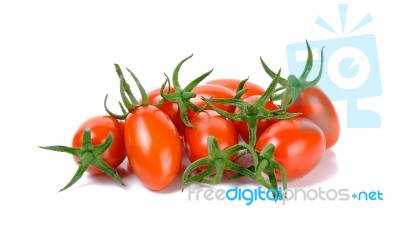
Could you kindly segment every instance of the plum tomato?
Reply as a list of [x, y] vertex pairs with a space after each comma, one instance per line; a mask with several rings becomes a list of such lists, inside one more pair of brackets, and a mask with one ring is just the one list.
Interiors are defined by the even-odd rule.
[[336, 111], [331, 101], [320, 88], [316, 87], [312, 87], [307, 89], [302, 90], [299, 96], [295, 102], [291, 106], [287, 108], [287, 112], [293, 113], [298, 112], [303, 113], [300, 115], [302, 118], [306, 118], [312, 121], [318, 126], [322, 129], [326, 138], [326, 148], [330, 148], [338, 141], [340, 133], [340, 125], [338, 116]]
[[[205, 84], [210, 84], [222, 86], [227, 88], [233, 91], [235, 93], [238, 87], [238, 86], [242, 80], [230, 78], [226, 78], [228, 79], [217, 79], [209, 81]], [[247, 81], [244, 85], [243, 89], [247, 89], [247, 90], [241, 97], [241, 99], [245, 99], [251, 96], [256, 95], [261, 95], [263, 94], [265, 90], [260, 86], [254, 83]]]
[[[93, 145], [98, 145], [104, 142], [109, 134], [112, 133], [113, 137], [113, 141], [111, 145], [100, 157], [111, 167], [115, 169], [122, 163], [126, 156], [124, 138], [124, 122], [116, 119], [110, 116], [96, 116], [87, 120], [80, 125], [76, 131], [73, 137], [72, 146], [76, 148], [82, 147], [82, 137], [85, 129], [91, 129], [91, 139]], [[103, 172], [93, 166], [88, 166], [87, 172], [94, 174], [103, 174]], [[72, 156], [77, 164], [79, 160], [77, 156]]]
[[[231, 90], [225, 87], [209, 84], [203, 84], [205, 85], [200, 85], [195, 87], [192, 91], [192, 92], [196, 94], [196, 97], [191, 99], [191, 102], [198, 107], [202, 107], [206, 105], [206, 102], [202, 100], [202, 97], [207, 98], [219, 99], [226, 98], [233, 98], [235, 95], [234, 91]], [[234, 106], [225, 104], [215, 103], [215, 106], [220, 109], [229, 112], [233, 112], [235, 108]], [[189, 118], [195, 114], [195, 112], [191, 110], [187, 111], [189, 112], [188, 116]], [[212, 110], [209, 106], [205, 108], [208, 110]]]
[[[278, 121], [266, 129], [261, 135], [256, 144], [256, 149], [260, 151], [268, 144], [273, 144], [275, 147], [274, 159], [282, 165], [286, 172], [286, 175], [288, 180], [302, 177], [315, 168], [322, 158], [326, 145], [325, 137], [323, 131], [314, 123], [310, 120], [303, 118], [293, 118], [291, 119]], [[280, 174], [277, 172], [277, 178], [280, 178]]]
[[156, 191], [162, 190], [170, 184], [176, 177], [180, 170], [182, 158], [182, 149], [180, 137], [176, 128], [168, 116], [161, 110], [151, 105], [143, 105], [131, 110], [126, 119], [124, 136], [128, 159], [134, 173], [149, 189]]
[[214, 111], [210, 110], [207, 110], [194, 114], [190, 120], [190, 122], [193, 126], [193, 128], [189, 127], [185, 127], [184, 132], [184, 139], [186, 152], [191, 162], [193, 162], [201, 158], [208, 156], [207, 141], [208, 137], [211, 136], [215, 137], [221, 149], [222, 150], [232, 146], [238, 143], [238, 134], [235, 127], [233, 123], [230, 119], [225, 118]]

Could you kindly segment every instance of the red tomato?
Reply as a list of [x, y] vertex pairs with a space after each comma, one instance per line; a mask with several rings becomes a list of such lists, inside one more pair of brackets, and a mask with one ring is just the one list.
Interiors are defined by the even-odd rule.
[[[222, 86], [227, 88], [231, 90], [236, 93], [237, 88], [239, 84], [242, 80], [236, 79], [231, 79], [227, 78], [229, 79], [220, 79], [212, 80], [206, 83], [206, 84], [210, 84]], [[247, 81], [244, 86], [244, 89], [249, 89], [242, 95], [241, 99], [245, 99], [251, 96], [256, 95], [261, 95], [263, 94], [265, 90], [257, 84]]]
[[[282, 165], [286, 172], [287, 178], [288, 180], [302, 177], [313, 169], [320, 161], [323, 155], [326, 146], [325, 137], [321, 129], [310, 120], [302, 118], [295, 118], [291, 119], [278, 121], [266, 129], [261, 135], [256, 144], [256, 149], [260, 151], [269, 143], [273, 144], [275, 147], [274, 159]], [[281, 174], [276, 174], [279, 179]]]
[[180, 136], [175, 126], [166, 114], [159, 109], [150, 105], [145, 106], [141, 106], [131, 111], [127, 117], [125, 123], [125, 130], [124, 135], [128, 159], [133, 171], [136, 175], [149, 189], [157, 191], [165, 188], [175, 179], [180, 169], [182, 157], [182, 150]]
[[206, 110], [201, 112], [194, 114], [190, 120], [190, 122], [193, 126], [193, 128], [185, 127], [184, 132], [184, 136], [185, 146], [186, 152], [191, 162], [193, 162], [201, 158], [208, 156], [207, 139], [210, 136], [214, 136], [222, 150], [232, 146], [238, 143], [238, 135], [234, 125], [232, 121], [220, 115], [214, 111], [210, 110]]
[[[164, 101], [158, 108], [168, 115], [168, 116], [172, 121], [180, 134], [182, 134], [184, 128], [184, 124], [180, 116], [179, 106], [175, 103], [173, 103], [168, 101]], [[153, 105], [157, 104], [162, 98], [160, 94], [160, 89], [158, 88], [148, 93], [149, 102], [152, 106]], [[170, 93], [174, 93], [175, 92], [174, 88], [170, 88]], [[167, 92], [167, 89], [165, 89], [165, 92]]]
[[[234, 121], [235, 126], [242, 139], [247, 143], [248, 143], [249, 139], [249, 135], [248, 126], [246, 122], [236, 121]], [[277, 121], [278, 120], [271, 120], [263, 119], [258, 121], [256, 138], [257, 136], [257, 140], [258, 138], [265, 130], [268, 127]], [[271, 101], [267, 101], [264, 108], [271, 111], [279, 109], [280, 108]], [[242, 100], [249, 103], [253, 103], [258, 100], [261, 96], [259, 95], [255, 95]], [[235, 114], [241, 110], [240, 108], [236, 108], [234, 112], [235, 112]]]
[[[192, 91], [192, 92], [196, 94], [196, 97], [191, 99], [191, 102], [196, 105], [196, 106], [201, 107], [205, 106], [206, 104], [200, 97], [217, 99], [226, 98], [233, 98], [236, 94], [231, 90], [227, 88], [221, 86], [209, 84], [204, 84], [206, 85], [200, 85], [195, 87]], [[220, 109], [229, 112], [233, 112], [235, 108], [234, 106], [229, 105], [225, 104], [215, 103], [215, 106]], [[195, 114], [195, 112], [191, 110], [188, 111], [188, 116], [189, 118]], [[213, 110], [209, 107], [205, 108], [208, 109]]]
[[[91, 128], [91, 137], [93, 145], [98, 145], [104, 142], [107, 137], [111, 132], [113, 135], [113, 143], [101, 156], [104, 161], [113, 168], [117, 168], [123, 161], [126, 157], [124, 140], [124, 123], [110, 116], [97, 116], [89, 119], [82, 124], [80, 126], [75, 133], [72, 143], [72, 147], [82, 147], [82, 137], [83, 133], [86, 128]], [[92, 165], [88, 167], [87, 172], [94, 174], [102, 174], [104, 173]], [[75, 162], [79, 162], [79, 158], [73, 155]]]
[[290, 106], [287, 110], [287, 112], [298, 112], [302, 113], [301, 117], [309, 119], [313, 121], [317, 125], [321, 128], [325, 135], [326, 139], [326, 148], [330, 148], [338, 141], [340, 133], [340, 125], [337, 113], [332, 103], [326, 95], [317, 87], [312, 87], [302, 91], [300, 95], [293, 105]]

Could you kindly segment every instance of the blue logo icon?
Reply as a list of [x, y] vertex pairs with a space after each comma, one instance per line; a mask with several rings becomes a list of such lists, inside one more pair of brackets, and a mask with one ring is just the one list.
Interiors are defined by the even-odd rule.
[[[322, 77], [318, 85], [329, 97], [332, 101], [347, 100], [347, 127], [352, 128], [379, 128], [381, 124], [381, 118], [376, 112], [368, 110], [362, 110], [358, 109], [358, 99], [378, 96], [382, 94], [382, 89], [375, 35], [369, 34], [368, 35], [350, 36], [309, 42], [313, 51], [314, 61], [319, 61], [319, 52], [323, 46], [325, 59]], [[307, 56], [307, 51], [305, 43], [301, 43], [291, 44], [287, 46], [287, 52], [289, 71], [294, 74], [302, 73]], [[339, 9], [342, 29], [340, 33], [345, 34], [346, 24], [347, 8], [347, 4], [340, 4]], [[347, 34], [350, 34], [371, 22], [373, 17], [369, 13]], [[323, 18], [317, 17], [316, 24], [333, 33], [339, 35]], [[317, 76], [317, 72], [319, 68], [313, 68], [309, 76]], [[319, 62], [315, 62], [315, 66]]]

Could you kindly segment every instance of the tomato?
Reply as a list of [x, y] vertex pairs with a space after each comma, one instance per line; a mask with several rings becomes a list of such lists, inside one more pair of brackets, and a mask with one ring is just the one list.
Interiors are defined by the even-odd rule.
[[301, 93], [295, 102], [287, 110], [287, 112], [298, 112], [302, 113], [301, 117], [309, 119], [313, 121], [317, 125], [321, 128], [325, 135], [326, 139], [326, 148], [330, 148], [338, 141], [340, 133], [340, 125], [337, 113], [332, 103], [326, 95], [317, 87], [313, 87], [306, 89], [302, 90]]
[[[168, 116], [172, 121], [180, 134], [183, 132], [184, 124], [180, 116], [179, 106], [175, 103], [168, 101], [164, 101], [158, 108], [168, 115]], [[157, 104], [162, 98], [160, 94], [160, 89], [158, 88], [148, 93], [149, 102], [152, 106], [153, 105]], [[170, 88], [170, 93], [174, 93], [175, 92], [174, 88]], [[167, 89], [165, 89], [165, 92], [167, 92]]]
[[182, 158], [182, 150], [180, 137], [176, 128], [168, 116], [161, 110], [151, 105], [143, 105], [131, 110], [125, 121], [125, 130], [124, 134], [128, 160], [134, 173], [149, 189], [157, 191], [165, 188], [175, 179], [180, 169]]
[[[204, 85], [200, 85], [195, 87], [192, 91], [192, 92], [196, 94], [196, 97], [191, 99], [191, 102], [196, 105], [196, 106], [201, 107], [205, 106], [206, 104], [202, 99], [202, 97], [207, 98], [219, 99], [224, 98], [232, 98], [235, 96], [235, 92], [225, 87], [210, 84], [206, 84]], [[217, 103], [215, 103], [215, 106], [220, 109], [229, 112], [233, 112], [235, 108], [234, 106], [225, 104]], [[195, 114], [195, 112], [191, 110], [188, 111], [188, 116], [189, 118]], [[206, 109], [212, 109], [208, 106]]]
[[[249, 142], [249, 135], [248, 126], [246, 122], [238, 121], [234, 121], [235, 126], [242, 139], [247, 143]], [[258, 138], [262, 133], [268, 127], [277, 121], [278, 120], [271, 120], [263, 119], [258, 121], [256, 137]], [[277, 110], [280, 108], [271, 101], [267, 101], [267, 102], [264, 107], [266, 109], [271, 111], [273, 110]], [[259, 95], [254, 95], [242, 100], [244, 101], [251, 104], [258, 100], [261, 96]], [[237, 113], [240, 111], [240, 108], [236, 108], [234, 112]]]
[[189, 127], [185, 127], [184, 132], [185, 149], [189, 159], [193, 162], [201, 158], [208, 156], [207, 142], [208, 136], [214, 136], [216, 139], [221, 149], [222, 150], [232, 146], [238, 143], [238, 136], [237, 132], [233, 123], [230, 119], [225, 118], [214, 111], [210, 110], [206, 110], [201, 112], [194, 114], [190, 120], [190, 122], [193, 126], [193, 128]]
[[[122, 163], [126, 156], [124, 140], [124, 123], [110, 116], [97, 116], [89, 119], [80, 125], [76, 131], [73, 137], [72, 146], [77, 148], [82, 146], [82, 136], [85, 129], [89, 128], [91, 131], [91, 139], [93, 145], [98, 145], [104, 142], [108, 135], [112, 133], [113, 137], [113, 141], [111, 145], [100, 157], [111, 167], [115, 169]], [[89, 166], [87, 172], [94, 174], [103, 174], [103, 172], [93, 166]], [[75, 162], [79, 162], [79, 158], [73, 155]]]
[[[233, 79], [227, 78], [229, 79], [220, 79], [212, 80], [206, 83], [206, 84], [210, 84], [222, 86], [227, 88], [231, 90], [236, 93], [237, 88], [239, 84], [242, 80], [237, 79]], [[244, 89], [248, 89], [241, 97], [241, 99], [245, 99], [251, 96], [256, 95], [261, 95], [263, 94], [265, 90], [257, 84], [247, 81], [244, 86]]]
[[133, 173], [128, 169], [120, 166], [115, 169], [120, 177], [123, 178], [124, 178], [130, 175], [131, 174]]
[[[291, 119], [278, 121], [266, 129], [261, 135], [256, 144], [256, 149], [260, 151], [269, 143], [273, 144], [275, 147], [274, 159], [282, 165], [286, 172], [286, 175], [288, 180], [302, 177], [316, 167], [323, 155], [326, 145], [325, 137], [321, 129], [314, 123], [310, 120], [302, 118], [295, 118]], [[279, 173], [276, 177], [280, 178]]]

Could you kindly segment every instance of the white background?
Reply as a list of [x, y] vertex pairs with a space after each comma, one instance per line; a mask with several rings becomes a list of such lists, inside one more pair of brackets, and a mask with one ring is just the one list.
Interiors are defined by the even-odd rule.
[[[266, 229], [273, 227], [281, 229], [333, 230], [363, 228], [385, 230], [400, 228], [394, 214], [398, 212], [398, 141], [398, 72], [399, 34], [396, 22], [400, 18], [393, 1], [196, 1], [157, 0], [137, 1], [35, 1], [1, 0], [0, 5], [0, 117], [1, 144], [0, 153], [0, 230], [39, 230], [136, 229], [160, 228], [205, 230], [221, 228]], [[192, 78], [215, 67], [210, 79], [224, 77], [244, 78], [250, 76], [252, 81], [266, 87], [269, 81], [259, 62], [259, 55], [274, 68], [283, 67], [283, 73], [287, 75], [286, 45], [309, 40], [331, 39], [342, 36], [332, 34], [315, 25], [315, 20], [319, 14], [336, 29], [340, 28], [338, 3], [349, 3], [348, 26], [353, 26], [369, 12], [374, 21], [353, 35], [376, 34], [383, 91], [382, 96], [360, 100], [361, 107], [379, 112], [383, 121], [380, 129], [346, 129], [346, 102], [335, 102], [341, 120], [342, 130], [340, 141], [325, 156], [318, 168], [302, 179], [290, 182], [288, 187], [333, 189], [348, 188], [351, 192], [381, 190], [384, 201], [293, 201], [284, 206], [270, 202], [259, 202], [247, 207], [243, 201], [189, 201], [187, 191], [179, 192], [179, 178], [166, 192], [154, 193], [144, 188], [135, 176], [126, 177], [127, 188], [121, 188], [106, 178], [98, 178], [87, 176], [65, 192], [57, 193], [70, 179], [77, 168], [69, 155], [41, 150], [37, 145], [70, 144], [74, 132], [81, 122], [92, 116], [105, 113], [102, 105], [105, 94], [110, 93], [110, 103], [114, 109], [118, 98], [118, 83], [113, 64], [118, 63], [133, 70], [148, 90], [158, 87], [164, 79], [163, 72], [170, 74], [178, 61], [192, 53], [194, 57], [181, 69], [182, 83], [186, 84]], [[231, 186], [223, 185], [214, 188], [225, 188]]]

